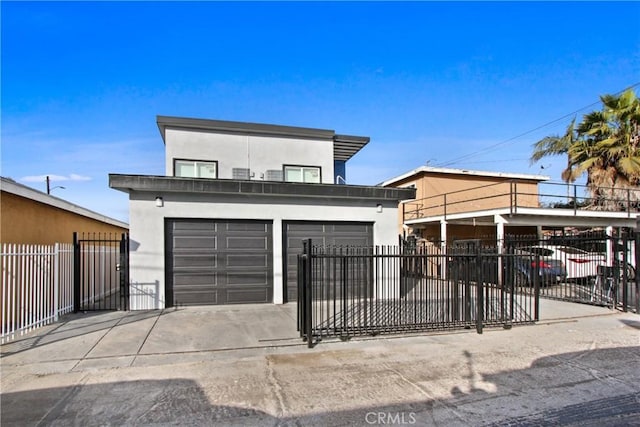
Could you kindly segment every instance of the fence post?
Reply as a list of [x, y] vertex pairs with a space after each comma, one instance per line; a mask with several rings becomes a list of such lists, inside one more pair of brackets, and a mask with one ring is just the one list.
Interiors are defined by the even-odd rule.
[[304, 301], [303, 274], [303, 263], [302, 256], [300, 253], [297, 257], [297, 302], [297, 330], [299, 333], [300, 337], [304, 337]]
[[345, 249], [342, 247], [340, 247], [340, 257], [341, 263], [340, 267], [341, 271], [341, 280], [342, 284], [341, 288], [342, 308], [342, 326], [341, 335], [346, 334], [346, 330], [348, 326], [347, 309], [348, 308], [347, 299], [348, 295], [347, 291], [348, 283], [347, 285], [348, 275], [347, 268], [348, 247], [346, 250], [347, 254], [344, 253]]
[[484, 274], [485, 272], [482, 264], [481, 245], [482, 244], [478, 244], [476, 250], [476, 268], [479, 270], [477, 274], [476, 287], [476, 330], [478, 334], [483, 334], [484, 306]]
[[311, 271], [312, 261], [311, 257], [312, 239], [307, 239], [303, 241], [303, 271], [304, 277], [303, 281], [304, 297], [305, 309], [304, 307], [305, 315], [305, 327], [304, 327], [308, 348], [313, 348], [312, 325], [312, 284], [311, 277], [312, 279]]
[[129, 242], [127, 233], [122, 233], [119, 248], [119, 264], [116, 269], [119, 270], [120, 292], [120, 305], [121, 309], [127, 311], [129, 308], [128, 304], [129, 300]]
[[80, 311], [80, 302], [81, 294], [80, 290], [81, 286], [80, 279], [81, 279], [80, 268], [80, 258], [81, 260], [80, 244], [78, 238], [78, 233], [74, 231], [73, 236], [73, 245], [74, 249], [73, 266], [73, 281], [74, 285], [73, 302], [74, 312], [76, 313]]
[[54, 321], [58, 321], [59, 317], [59, 288], [60, 290], [59, 282], [59, 278], [60, 250], [59, 243], [55, 243], [54, 248], [54, 273], [53, 296], [53, 307]]
[[[622, 261], [622, 278], [622, 284], [623, 288], [622, 295], [622, 299], [623, 311], [626, 312], [628, 311], [628, 285], [629, 281], [628, 274], [629, 269], [627, 268], [628, 264], [628, 257], [627, 253], [628, 245], [628, 237], [627, 233], [622, 233], [622, 242], [623, 246]], [[616, 276], [620, 277], [620, 273]]]
[[535, 258], [534, 279], [534, 321], [539, 321], [539, 313], [540, 291], [540, 267], [541, 257], [538, 253]]
[[635, 273], [634, 277], [635, 289], [634, 296], [636, 304], [635, 311], [636, 309], [636, 314], [640, 314], [640, 282], [638, 278], [638, 268], [640, 268], [640, 219], [637, 219], [636, 226], [634, 233], [635, 247], [634, 245], [635, 261]]

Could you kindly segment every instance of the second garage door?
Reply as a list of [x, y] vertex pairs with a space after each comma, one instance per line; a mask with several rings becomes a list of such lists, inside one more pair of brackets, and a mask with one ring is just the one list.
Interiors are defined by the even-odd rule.
[[288, 222], [283, 225], [284, 232], [285, 252], [286, 285], [285, 290], [286, 301], [293, 302], [297, 301], [297, 255], [302, 254], [302, 243], [304, 239], [312, 239], [313, 245], [334, 246], [373, 246], [373, 227], [372, 223], [348, 222]]
[[253, 221], [172, 219], [167, 221], [166, 239], [167, 243], [167, 272], [165, 292], [168, 306], [183, 305], [214, 305], [240, 303], [265, 303], [273, 301], [273, 279], [272, 222]]

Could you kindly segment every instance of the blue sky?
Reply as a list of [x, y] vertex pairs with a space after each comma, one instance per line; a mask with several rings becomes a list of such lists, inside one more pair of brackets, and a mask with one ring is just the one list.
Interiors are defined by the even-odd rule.
[[108, 188], [108, 173], [164, 174], [164, 147], [155, 121], [157, 114], [332, 129], [339, 133], [371, 137], [371, 142], [346, 165], [349, 184], [375, 184], [423, 165], [548, 175], [558, 182], [564, 158], [550, 158], [532, 166], [528, 162], [534, 142], [547, 135], [563, 133], [570, 119], [598, 108], [599, 95], [617, 92], [640, 82], [640, 2], [492, 2], [256, 2], [37, 2], [1, 2], [1, 175], [44, 191], [46, 174], [51, 176], [55, 195], [117, 219], [128, 220], [127, 195]]

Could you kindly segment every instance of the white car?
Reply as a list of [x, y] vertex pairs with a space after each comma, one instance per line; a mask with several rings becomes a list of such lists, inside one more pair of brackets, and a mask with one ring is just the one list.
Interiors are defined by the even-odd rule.
[[570, 246], [543, 245], [539, 246], [533, 246], [522, 248], [523, 250], [542, 257], [543, 258], [552, 259], [561, 261], [565, 268], [567, 274], [566, 279], [580, 279], [594, 277], [598, 275], [598, 266], [606, 265], [606, 258], [603, 254], [589, 252]]

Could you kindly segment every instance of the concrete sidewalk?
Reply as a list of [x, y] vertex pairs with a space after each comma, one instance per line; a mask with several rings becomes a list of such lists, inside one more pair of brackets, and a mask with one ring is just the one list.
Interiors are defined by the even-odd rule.
[[354, 339], [348, 342], [326, 341], [309, 350], [296, 333], [296, 305], [258, 305], [192, 308], [137, 312], [78, 313], [2, 347], [2, 425], [304, 425], [364, 425], [387, 424], [445, 425], [565, 425], [640, 424], [640, 317], [598, 307], [543, 300], [538, 325], [486, 330], [481, 336], [469, 331]]

